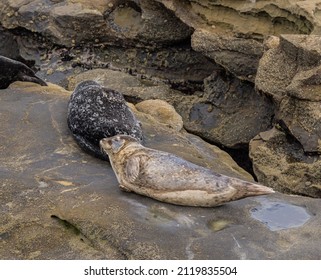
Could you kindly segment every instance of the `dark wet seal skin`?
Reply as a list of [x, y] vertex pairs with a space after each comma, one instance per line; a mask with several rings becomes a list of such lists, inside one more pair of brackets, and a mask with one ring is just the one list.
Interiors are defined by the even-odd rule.
[[125, 135], [120, 135], [108, 138], [100, 140], [100, 146], [109, 156], [110, 161], [120, 186], [123, 191], [133, 192], [153, 198], [164, 202], [181, 205], [190, 206], [213, 207], [232, 201], [251, 196], [270, 194], [274, 192], [272, 189], [265, 186], [216, 173], [206, 168], [196, 165], [177, 156], [169, 153], [144, 147], [132, 137]]
[[143, 138], [143, 134], [140, 123], [128, 106], [122, 94], [116, 91], [110, 89], [104, 88], [95, 81], [84, 81], [77, 85], [69, 100], [67, 122], [70, 129], [76, 141], [81, 148], [88, 153], [103, 160], [108, 160], [108, 156], [99, 148], [99, 141], [104, 138], [122, 134], [133, 136], [140, 143]]
[[0, 89], [4, 89], [6, 88], [12, 83], [16, 81], [22, 81], [33, 82], [41, 85], [42, 86], [47, 86], [46, 82], [41, 79], [35, 75], [34, 71], [24, 64], [18, 61], [2, 56], [0, 56]]

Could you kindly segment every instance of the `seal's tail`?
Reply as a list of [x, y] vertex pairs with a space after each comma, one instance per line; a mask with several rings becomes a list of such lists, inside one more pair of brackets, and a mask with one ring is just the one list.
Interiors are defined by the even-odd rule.
[[259, 184], [248, 182], [247, 181], [232, 179], [236, 181], [234, 182], [233, 183], [233, 189], [234, 187], [237, 191], [237, 196], [240, 197], [256, 196], [260, 195], [271, 194], [276, 192], [271, 188]]

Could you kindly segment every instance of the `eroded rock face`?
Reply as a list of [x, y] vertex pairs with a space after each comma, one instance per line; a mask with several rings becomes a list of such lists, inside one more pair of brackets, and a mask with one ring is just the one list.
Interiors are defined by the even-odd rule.
[[[311, 35], [307, 36], [303, 35], [282, 35], [264, 54], [264, 55], [260, 61], [258, 72], [255, 82], [257, 89], [273, 97], [275, 101], [279, 102], [285, 96], [290, 95], [300, 99], [306, 99], [310, 98], [313, 101], [317, 101], [319, 94], [315, 93], [318, 69], [320, 64], [321, 54], [320, 42], [321, 42], [320, 36], [315, 36]], [[309, 80], [311, 85], [315, 87], [313, 92], [310, 86], [308, 90], [302, 89], [303, 83], [307, 87], [309, 84]]]
[[303, 147], [304, 151], [311, 154], [321, 154], [321, 112], [320, 107], [321, 105], [321, 101], [313, 102], [309, 100], [299, 100], [295, 98], [289, 98], [282, 101], [280, 106], [280, 110], [276, 116], [280, 119], [283, 125], [289, 130], [290, 134], [294, 136], [300, 143]]
[[196, 30], [192, 37], [192, 47], [196, 50], [200, 51], [241, 79], [254, 82], [258, 62], [263, 53], [263, 47], [262, 43], [263, 39], [266, 35], [294, 34], [319, 34], [321, 30], [321, 21], [315, 12], [319, 1], [229, 1], [222, 0], [216, 1], [198, 1], [158, 0], [163, 3], [169, 9], [175, 12], [175, 15], [187, 24]]
[[193, 49], [202, 53], [216, 62], [240, 79], [254, 82], [255, 76], [259, 61], [263, 53], [263, 47], [262, 43], [252, 39], [247, 39], [224, 35], [216, 34], [217, 33], [203, 30], [198, 30], [193, 33], [192, 40], [192, 45]]
[[200, 28], [213, 28], [214, 30], [227, 31], [237, 34], [246, 34], [250, 36], [261, 38], [266, 34], [277, 35], [285, 33], [316, 34], [320, 31], [321, 21], [315, 12], [319, 4], [319, 1], [302, 1], [298, 0], [292, 1], [284, 1], [280, 0], [274, 1], [246, 1], [220, 0], [216, 1], [202, 0], [185, 1], [173, 0], [156, 0], [163, 3], [169, 9], [173, 10], [177, 16], [185, 22], [189, 22], [195, 29]]
[[148, 0], [139, 1], [139, 5], [134, 1], [123, 1], [113, 0], [105, 1], [101, 0], [87, 1], [82, 0], [70, 1], [40, 1], [42, 0], [13, 1], [5, 0], [0, 3], [0, 12], [1, 24], [8, 29], [12, 29], [18, 27], [22, 27], [33, 32], [39, 33], [51, 39], [53, 43], [65, 46], [74, 46], [85, 42], [117, 44], [117, 42], [127, 45], [140, 43], [149, 45], [158, 44], [165, 44], [169, 42], [178, 42], [187, 38], [191, 35], [191, 28], [184, 24], [160, 3]]
[[[96, 47], [62, 48], [57, 49], [48, 47], [50, 51], [41, 54], [44, 59], [41, 64], [40, 74], [49, 81], [64, 86], [68, 87], [67, 79], [72, 75], [78, 74], [88, 70], [93, 70], [98, 71], [97, 75], [102, 82], [106, 79], [106, 83], [114, 83], [126, 76], [128, 81], [124, 84], [130, 86], [135, 77], [142, 78], [140, 84], [151, 85], [157, 84], [158, 80], [162, 84], [166, 83], [168, 88], [172, 85], [177, 88], [191, 94], [197, 89], [202, 89], [203, 79], [210, 75], [217, 65], [201, 54], [192, 50], [186, 45], [182, 47], [165, 47], [158, 49], [128, 47], [106, 46], [102, 48]], [[108, 71], [115, 72], [117, 69], [119, 78], [115, 75], [108, 76]], [[90, 79], [96, 79], [94, 71]], [[106, 70], [105, 75], [98, 74]], [[157, 96], [157, 90], [155, 90], [155, 96]], [[135, 91], [135, 85], [132, 90]]]
[[262, 132], [250, 142], [250, 156], [253, 162], [253, 167], [256, 175], [261, 183], [265, 184], [280, 192], [302, 194], [314, 197], [321, 197], [321, 160], [320, 155], [306, 155], [299, 142], [280, 131], [274, 128], [266, 132]]
[[321, 148], [320, 140], [321, 138], [321, 117], [320, 108], [321, 100], [320, 96], [321, 86], [320, 70], [321, 64], [321, 41], [320, 36], [290, 35], [281, 35], [279, 43], [266, 52], [260, 62], [256, 79], [256, 86], [258, 90], [268, 95], [271, 95], [278, 107], [276, 117], [302, 145], [305, 152], [312, 153], [321, 153]]

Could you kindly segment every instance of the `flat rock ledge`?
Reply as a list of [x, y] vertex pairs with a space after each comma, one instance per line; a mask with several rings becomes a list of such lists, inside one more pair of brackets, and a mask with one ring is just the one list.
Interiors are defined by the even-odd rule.
[[[85, 154], [75, 143], [68, 129], [66, 122], [67, 103], [71, 93], [56, 86], [43, 87], [26, 83], [14, 83], [10, 88], [0, 91], [1, 130], [0, 161], [1, 188], [0, 259], [319, 259], [321, 255], [320, 242], [321, 218], [320, 199], [285, 195], [278, 193], [264, 197], [248, 198], [214, 208], [198, 208], [177, 206], [163, 203], [135, 194], [122, 192], [119, 188], [114, 174], [109, 164]], [[143, 126], [147, 146], [176, 153], [185, 158], [227, 175], [251, 180], [250, 175], [240, 169], [227, 154], [197, 137], [161, 124], [152, 116], [135, 111]], [[281, 218], [287, 213], [287, 219]]]

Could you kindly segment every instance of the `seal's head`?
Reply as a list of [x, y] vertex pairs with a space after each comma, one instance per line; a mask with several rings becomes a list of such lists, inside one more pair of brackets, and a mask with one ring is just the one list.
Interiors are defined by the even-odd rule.
[[101, 150], [108, 154], [109, 156], [113, 154], [117, 154], [120, 151], [126, 146], [132, 143], [138, 143], [136, 139], [128, 135], [116, 135], [116, 136], [105, 138], [104, 137], [101, 141], [100, 139], [100, 146]]

